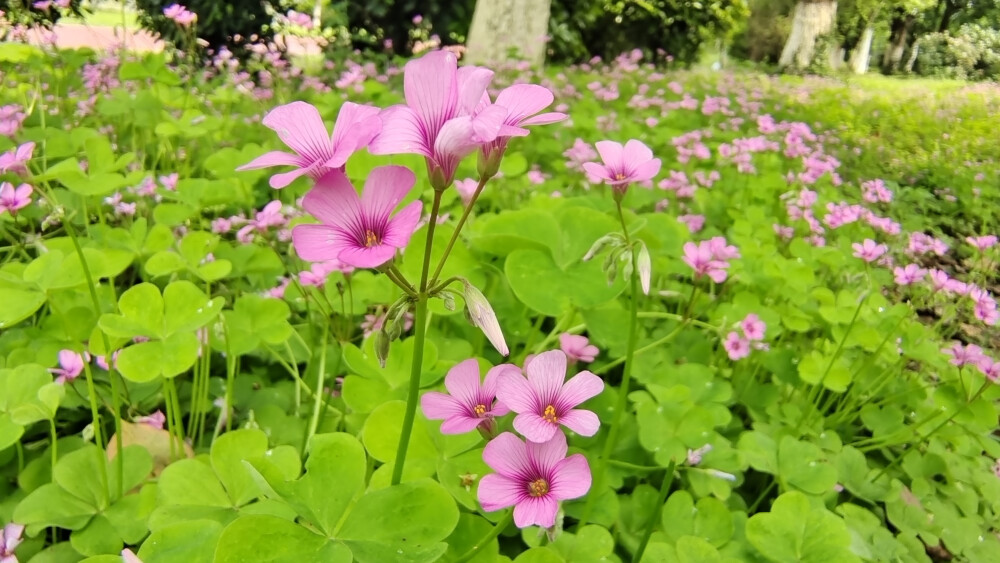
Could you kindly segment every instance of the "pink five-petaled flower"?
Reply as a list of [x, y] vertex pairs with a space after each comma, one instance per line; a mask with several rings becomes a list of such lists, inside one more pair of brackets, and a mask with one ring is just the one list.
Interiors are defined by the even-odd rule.
[[18, 560], [13, 552], [22, 541], [22, 534], [26, 526], [14, 523], [10, 523], [5, 525], [0, 533], [0, 563], [17, 563]]
[[591, 411], [574, 408], [580, 404], [602, 392], [605, 384], [599, 377], [588, 371], [583, 371], [566, 381], [567, 357], [561, 350], [553, 350], [536, 355], [525, 367], [527, 379], [520, 374], [506, 373], [499, 380], [497, 392], [499, 400], [517, 414], [513, 422], [514, 428], [531, 442], [546, 442], [559, 432], [559, 424], [583, 436], [593, 436], [600, 427], [600, 419]]
[[460, 160], [497, 136], [507, 115], [507, 109], [499, 105], [488, 106], [475, 113], [493, 76], [493, 72], [487, 69], [473, 66], [457, 67], [457, 58], [452, 52], [434, 51], [420, 58], [407, 62], [404, 69], [404, 92], [406, 103], [389, 107], [381, 111], [382, 131], [370, 142], [369, 151], [374, 154], [414, 153], [425, 156], [433, 188], [442, 190], [451, 185]]
[[318, 110], [312, 104], [297, 101], [273, 108], [261, 121], [264, 125], [278, 133], [279, 138], [288, 146], [294, 150], [295, 154], [279, 151], [271, 151], [238, 168], [238, 171], [285, 165], [295, 166], [297, 170], [273, 175], [269, 182], [272, 187], [278, 189], [284, 188], [299, 176], [308, 175], [314, 179], [318, 179], [331, 169], [344, 170], [345, 163], [354, 152], [368, 145], [381, 128], [382, 123], [378, 116], [379, 108], [346, 102], [341, 107], [331, 135], [327, 135], [327, 130]]
[[853, 255], [864, 260], [869, 263], [874, 261], [880, 257], [888, 251], [888, 247], [883, 244], [879, 244], [870, 239], [866, 239], [861, 243], [853, 243], [852, 247], [854, 251]]
[[[482, 146], [482, 152], [488, 168], [487, 175], [494, 175], [511, 137], [527, 136], [529, 132], [525, 126], [550, 124], [566, 119], [567, 115], [560, 112], [539, 113], [553, 103], [554, 97], [550, 90], [542, 86], [534, 84], [516, 84], [502, 90], [497, 96], [495, 104], [506, 109], [507, 113], [496, 139]], [[477, 114], [492, 105], [487, 94], [482, 99], [477, 108]]]
[[755, 313], [750, 313], [740, 322], [740, 326], [746, 338], [751, 341], [760, 341], [764, 339], [766, 330], [766, 325]]
[[27, 172], [26, 164], [31, 159], [35, 146], [35, 142], [27, 142], [10, 151], [0, 154], [0, 173], [11, 172], [19, 174], [23, 174]]
[[133, 422], [144, 424], [156, 429], [162, 430], [166, 421], [165, 415], [162, 411], [158, 410], [153, 413], [153, 414], [136, 418]]
[[433, 391], [425, 393], [421, 398], [421, 408], [428, 419], [443, 420], [440, 431], [444, 434], [459, 434], [472, 431], [478, 427], [485, 434], [489, 436], [495, 435], [496, 429], [494, 418], [508, 413], [509, 409], [502, 403], [496, 401], [496, 388], [501, 375], [510, 371], [519, 376], [521, 371], [513, 364], [502, 364], [491, 369], [487, 373], [484, 381], [480, 383], [480, 369], [477, 359], [468, 359], [453, 366], [445, 378], [445, 384], [448, 394]]
[[583, 454], [566, 455], [568, 451], [565, 434], [557, 433], [549, 440], [543, 443], [524, 442], [513, 434], [505, 431], [487, 444], [483, 453], [483, 459], [496, 473], [486, 475], [480, 480], [477, 496], [484, 510], [490, 512], [514, 505], [514, 523], [522, 529], [534, 524], [548, 529], [554, 525], [560, 501], [582, 497], [590, 490], [592, 478], [589, 465]]
[[716, 283], [721, 283], [727, 279], [728, 274], [726, 270], [729, 266], [728, 262], [717, 259], [711, 243], [708, 241], [702, 241], [697, 244], [690, 242], [685, 243], [683, 247], [684, 253], [683, 259], [695, 272], [696, 276], [706, 275]]
[[63, 384], [73, 380], [81, 374], [84, 368], [84, 357], [72, 350], [64, 349], [59, 352], [58, 357], [60, 368], [50, 368], [49, 372], [57, 376], [55, 383]]
[[631, 139], [625, 145], [612, 141], [598, 141], [595, 145], [604, 164], [590, 162], [582, 164], [586, 172], [610, 184], [617, 193], [624, 193], [630, 183], [650, 180], [660, 171], [661, 163], [660, 159], [654, 158], [651, 149], [639, 140]]
[[164, 16], [173, 21], [180, 26], [184, 27], [188, 27], [197, 20], [197, 14], [187, 9], [185, 6], [174, 3], [163, 9]]
[[22, 184], [16, 188], [10, 182], [0, 183], [0, 213], [7, 211], [16, 216], [17, 211], [27, 206], [31, 203], [31, 195], [33, 191], [33, 187], [27, 184]]
[[984, 355], [982, 350], [978, 345], [970, 344], [964, 347], [961, 343], [955, 342], [951, 347], [943, 350], [944, 353], [952, 356], [950, 363], [956, 366], [961, 367], [965, 365], [977, 365], [982, 359]]
[[977, 248], [978, 250], [983, 251], [998, 244], [998, 237], [994, 235], [984, 235], [986, 236], [971, 237], [973, 236], [966, 237], [966, 241], [971, 245]]
[[898, 285], [909, 285], [921, 281], [927, 273], [927, 270], [922, 268], [916, 264], [909, 264], [904, 267], [895, 267], [893, 270], [895, 281]]
[[407, 246], [419, 220], [422, 206], [420, 201], [413, 202], [391, 217], [392, 212], [415, 184], [415, 174], [405, 167], [389, 165], [376, 168], [369, 174], [360, 197], [345, 175], [339, 171], [331, 171], [316, 182], [316, 186], [305, 195], [302, 204], [304, 209], [320, 220], [322, 224], [297, 225], [292, 232], [293, 245], [302, 259], [316, 262], [336, 259], [346, 264], [359, 268], [375, 268], [394, 258], [397, 250]]
[[723, 343], [723, 346], [729, 356], [730, 360], [735, 361], [746, 357], [750, 355], [751, 344], [749, 339], [742, 337], [736, 332], [732, 330], [727, 336]]
[[559, 337], [560, 349], [564, 352], [571, 363], [581, 361], [590, 363], [594, 361], [596, 356], [600, 352], [597, 347], [589, 343], [587, 337], [580, 335], [575, 335], [568, 333], [562, 333]]

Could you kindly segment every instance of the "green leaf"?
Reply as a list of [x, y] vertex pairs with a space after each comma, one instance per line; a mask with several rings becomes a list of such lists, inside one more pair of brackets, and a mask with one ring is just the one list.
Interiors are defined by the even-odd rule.
[[535, 547], [523, 552], [514, 559], [514, 563], [565, 563], [565, 560], [561, 557], [553, 550], [547, 547]]
[[699, 537], [685, 536], [676, 541], [677, 563], [722, 563], [723, 559], [714, 545]]
[[823, 452], [817, 445], [797, 440], [789, 436], [785, 436], [778, 445], [778, 475], [789, 484], [810, 494], [819, 495], [832, 491], [837, 482], [838, 476], [836, 468], [826, 460]]
[[[90, 444], [63, 456], [56, 465], [53, 478], [58, 485], [81, 500], [96, 508], [105, 509], [103, 475], [107, 475], [109, 482], [108, 486], [113, 492], [112, 500], [116, 497], [119, 490], [129, 490], [142, 482], [152, 472], [152, 458], [146, 449], [141, 446], [135, 445], [125, 447], [123, 451], [123, 485], [119, 486], [117, 479], [117, 462], [113, 460], [108, 461], [97, 446]], [[99, 464], [104, 464], [103, 472]]]
[[157, 489], [161, 504], [170, 505], [193, 505], [217, 507], [232, 507], [233, 504], [210, 465], [199, 459], [182, 459], [167, 466], [160, 475]]
[[[370, 455], [381, 462], [388, 464], [394, 461], [400, 436], [405, 407], [404, 401], [389, 401], [379, 406], [369, 415], [361, 434], [362, 440]], [[404, 470], [404, 474], [410, 478], [428, 477], [434, 473], [438, 456], [436, 448], [427, 431], [425, 423], [419, 418], [414, 421]]]
[[163, 300], [159, 290], [156, 286], [150, 283], [140, 283], [126, 290], [121, 296], [118, 303], [119, 315], [109, 314], [102, 315], [99, 321], [99, 325], [109, 336], [125, 338], [132, 338], [136, 336], [143, 336], [149, 338], [161, 338], [165, 336], [163, 324]]
[[224, 529], [219, 538], [213, 563], [244, 563], [248, 561], [263, 563], [301, 563], [305, 561], [320, 563], [352, 563], [352, 552], [342, 544], [334, 543], [292, 522], [268, 515], [251, 515], [238, 518]]
[[560, 268], [551, 256], [541, 251], [524, 249], [510, 253], [505, 262], [504, 270], [511, 288], [520, 301], [535, 311], [551, 316], [557, 316], [572, 308], [589, 308], [601, 305], [615, 298], [624, 288], [624, 281], [620, 275], [615, 283], [608, 286], [599, 260], [571, 263], [564, 269]]
[[97, 511], [97, 508], [71, 494], [61, 487], [55, 484], [45, 484], [30, 493], [18, 503], [13, 515], [13, 520], [24, 525], [44, 527], [51, 526], [74, 530], [83, 528]]
[[164, 527], [153, 532], [142, 545], [137, 555], [144, 563], [212, 563], [223, 526], [217, 522], [210, 520], [194, 520]]
[[457, 525], [459, 513], [454, 501], [445, 489], [435, 481], [427, 479], [405, 483], [374, 491], [370, 491], [359, 499], [337, 535], [350, 546], [369, 543], [389, 544], [404, 552], [429, 548], [448, 537]]
[[170, 283], [163, 291], [164, 313], [164, 334], [168, 336], [180, 332], [193, 331], [203, 327], [207, 324], [221, 312], [224, 298], [209, 299], [202, 290], [189, 281], [182, 280]]
[[808, 496], [796, 491], [791, 491], [780, 496], [773, 504], [770, 512], [754, 514], [746, 523], [745, 534], [748, 541], [765, 559], [778, 563], [852, 563], [860, 561], [850, 550], [851, 538], [845, 522], [821, 506], [811, 505]]
[[70, 534], [70, 542], [77, 551], [86, 556], [94, 556], [104, 554], [116, 554], [121, 552], [123, 543], [111, 522], [102, 515], [98, 515], [85, 527]]
[[267, 436], [261, 431], [256, 429], [241, 429], [223, 434], [212, 443], [210, 456], [213, 469], [226, 490], [233, 506], [242, 506], [258, 496], [259, 490], [242, 461], [265, 455], [268, 444]]
[[47, 301], [44, 293], [32, 288], [11, 285], [0, 277], [0, 302], [4, 303], [4, 307], [0, 307], [0, 329], [6, 329], [20, 322], [34, 314]]
[[118, 357], [116, 366], [125, 378], [138, 383], [151, 381], [161, 376], [169, 378], [183, 373], [192, 367], [197, 359], [200, 344], [195, 333], [176, 333], [163, 340], [155, 340], [131, 345], [121, 350]]

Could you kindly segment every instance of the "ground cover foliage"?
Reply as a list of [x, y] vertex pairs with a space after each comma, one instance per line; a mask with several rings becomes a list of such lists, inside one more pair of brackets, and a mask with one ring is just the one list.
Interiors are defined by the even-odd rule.
[[[419, 64], [382, 70], [360, 60], [311, 75], [263, 52], [243, 65], [223, 55], [204, 68], [159, 54], [56, 52], [5, 43], [0, 110], [0, 261], [0, 523], [6, 523], [0, 556], [39, 562], [185, 561], [867, 561], [1000, 560], [996, 364], [997, 152], [995, 122], [1000, 93], [988, 85], [868, 82], [675, 72], [647, 65], [638, 54], [535, 74], [512, 67], [477, 76], [495, 110], [456, 95], [445, 119], [463, 143], [399, 143], [408, 125], [374, 109], [406, 103], [421, 116]], [[489, 114], [514, 115], [501, 101], [526, 112], [503, 127], [528, 125], [528, 108], [548, 116], [498, 147]], [[550, 90], [555, 100], [525, 108], [496, 93], [516, 82]], [[344, 152], [324, 153], [310, 106]], [[349, 231], [359, 216], [357, 237], [309, 237], [325, 225]], [[292, 166], [236, 170], [270, 153], [266, 163]], [[351, 204], [350, 184], [373, 194]]]

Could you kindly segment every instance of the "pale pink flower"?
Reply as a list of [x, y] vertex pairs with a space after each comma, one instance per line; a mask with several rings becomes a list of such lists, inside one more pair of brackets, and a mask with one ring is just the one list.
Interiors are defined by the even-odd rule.
[[478, 361], [473, 358], [459, 363], [451, 368], [445, 378], [447, 394], [434, 391], [424, 393], [420, 403], [424, 414], [428, 419], [443, 420], [440, 430], [443, 434], [462, 434], [479, 428], [487, 435], [494, 435], [497, 427], [493, 418], [506, 415], [509, 411], [506, 405], [496, 400], [498, 384], [503, 374], [511, 373], [520, 378], [520, 369], [511, 364], [501, 364], [490, 369], [481, 383], [480, 378], [480, 370]]
[[750, 313], [740, 322], [740, 326], [746, 338], [751, 341], [760, 341], [764, 339], [766, 330], [766, 325], [755, 313]]
[[561, 350], [553, 350], [536, 355], [525, 367], [527, 379], [519, 374], [505, 373], [499, 382], [497, 391], [499, 400], [517, 414], [513, 422], [514, 428], [531, 442], [546, 442], [559, 432], [560, 424], [583, 436], [594, 436], [601, 424], [595, 412], [575, 408], [581, 403], [599, 394], [604, 389], [604, 383], [599, 377], [588, 371], [583, 371], [566, 381], [567, 357]]
[[84, 371], [85, 360], [84, 356], [72, 350], [64, 349], [59, 352], [58, 356], [59, 368], [50, 368], [49, 372], [57, 376], [55, 382], [61, 384], [71, 381], [79, 376]]
[[711, 451], [714, 447], [710, 444], [708, 444], [696, 449], [688, 449], [686, 458], [687, 464], [692, 466], [700, 464], [704, 455]]
[[0, 185], [0, 213], [7, 211], [12, 215], [16, 215], [18, 210], [30, 205], [33, 191], [33, 187], [27, 184], [22, 184], [15, 188], [10, 182], [2, 182]]
[[692, 214], [685, 214], [677, 217], [678, 221], [686, 225], [690, 233], [698, 233], [704, 226], [706, 219], [704, 215]]
[[162, 411], [158, 410], [152, 414], [147, 416], [138, 417], [133, 420], [137, 423], [145, 424], [156, 429], [162, 430], [166, 421], [165, 415]]
[[463, 205], [467, 206], [471, 201], [471, 199], [475, 192], [478, 186], [478, 181], [472, 178], [468, 178], [463, 180], [455, 180], [454, 184], [461, 198]]
[[852, 247], [854, 250], [854, 256], [862, 259], [870, 263], [876, 260], [888, 251], [888, 247], [883, 244], [879, 244], [870, 239], [866, 239], [861, 243], [853, 243]]
[[723, 346], [729, 356], [730, 360], [735, 361], [749, 356], [751, 348], [751, 344], [749, 340], [740, 336], [736, 331], [731, 331], [723, 342]]
[[984, 355], [982, 350], [978, 345], [970, 344], [964, 346], [960, 343], [954, 342], [951, 347], [941, 350], [946, 354], [953, 357], [949, 362], [954, 365], [959, 367], [970, 364], [975, 365], [981, 361]]
[[0, 173], [10, 172], [22, 175], [27, 172], [27, 163], [32, 157], [35, 146], [35, 142], [30, 142], [19, 145], [16, 149], [0, 154]]
[[122, 559], [122, 563], [143, 563], [141, 559], [138, 558], [136, 554], [131, 551], [131, 550], [127, 548], [122, 550], [121, 555]]
[[580, 335], [575, 335], [568, 333], [563, 333], [559, 335], [560, 349], [564, 352], [571, 363], [575, 363], [579, 361], [590, 363], [594, 361], [596, 356], [600, 352], [597, 347], [589, 343], [587, 337]]
[[320, 220], [321, 224], [296, 225], [293, 230], [293, 244], [299, 256], [307, 261], [325, 261], [335, 259], [357, 268], [372, 268], [383, 264], [393, 258], [398, 251], [407, 245], [420, 218], [422, 205], [419, 200], [411, 203], [393, 217], [392, 212], [415, 184], [415, 175], [407, 168], [400, 166], [385, 166], [374, 169], [369, 175], [360, 198], [344, 174], [334, 170], [318, 180], [315, 187], [303, 198], [303, 208]]
[[703, 241], [697, 244], [690, 242], [685, 243], [683, 247], [684, 251], [683, 259], [694, 271], [696, 277], [706, 275], [716, 283], [721, 283], [727, 279], [728, 275], [727, 270], [729, 266], [728, 262], [716, 258], [712, 248], [708, 241]]
[[893, 270], [895, 281], [898, 285], [909, 285], [917, 282], [923, 279], [927, 275], [927, 270], [920, 267], [916, 264], [909, 264], [904, 267], [895, 267]]
[[[9, 523], [5, 525], [0, 533], [0, 563], [17, 563], [18, 559], [14, 554], [15, 550], [22, 541], [22, 537], [25, 527], [24, 525]], [[588, 473], [588, 489], [589, 487], [589, 471]]]
[[660, 171], [661, 165], [660, 159], [654, 157], [650, 148], [640, 141], [631, 139], [625, 145], [612, 141], [605, 140], [594, 143], [601, 157], [603, 164], [592, 162], [584, 163], [583, 167], [588, 173], [610, 184], [617, 192], [624, 192], [631, 183], [642, 182], [650, 180]]
[[346, 102], [341, 107], [331, 135], [327, 135], [327, 129], [316, 107], [305, 102], [298, 101], [273, 108], [262, 121], [265, 126], [275, 131], [283, 142], [294, 150], [295, 154], [279, 151], [271, 151], [236, 169], [240, 171], [276, 166], [295, 166], [296, 170], [273, 175], [269, 182], [272, 187], [278, 189], [284, 188], [299, 176], [308, 175], [316, 181], [330, 170], [343, 170], [348, 159], [353, 153], [368, 145], [382, 127], [378, 108]]
[[998, 243], [998, 237], [994, 235], [987, 235], [985, 236], [971, 237], [966, 237], [965, 241], [979, 250], [983, 251], [992, 247]]

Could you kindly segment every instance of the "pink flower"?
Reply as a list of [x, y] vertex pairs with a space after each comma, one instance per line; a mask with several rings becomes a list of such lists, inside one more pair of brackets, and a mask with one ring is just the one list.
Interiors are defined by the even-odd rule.
[[322, 224], [297, 225], [293, 230], [293, 244], [300, 258], [310, 261], [324, 261], [336, 259], [348, 265], [360, 268], [372, 268], [383, 264], [393, 258], [397, 251], [407, 245], [420, 218], [422, 203], [418, 200], [409, 204], [392, 218], [391, 213], [415, 184], [414, 173], [402, 166], [383, 166], [373, 170], [368, 177], [360, 198], [345, 175], [338, 171], [332, 171], [318, 180], [315, 187], [303, 198], [302, 207], [320, 220]]
[[562, 425], [583, 436], [594, 436], [600, 425], [599, 418], [593, 412], [574, 408], [603, 391], [604, 383], [599, 377], [588, 371], [583, 371], [566, 381], [567, 357], [562, 351], [554, 350], [536, 355], [525, 367], [527, 379], [519, 374], [505, 373], [498, 383], [498, 398], [514, 412], [518, 413], [513, 422], [514, 428], [532, 442], [546, 442], [556, 435]]
[[[542, 86], [534, 84], [516, 84], [502, 90], [497, 96], [495, 104], [505, 109], [507, 113], [496, 139], [482, 146], [483, 156], [495, 166], [497, 166], [505, 151], [511, 137], [527, 136], [529, 132], [525, 126], [550, 124], [567, 119], [567, 115], [560, 112], [539, 113], [552, 104], [554, 97], [550, 90]], [[484, 95], [476, 110], [478, 114], [491, 106], [488, 95]]]
[[589, 343], [587, 337], [580, 335], [575, 335], [568, 333], [563, 333], [559, 336], [560, 348], [566, 355], [571, 363], [579, 361], [590, 363], [594, 361], [596, 356], [600, 352], [597, 347]]
[[751, 341], [761, 341], [765, 338], [766, 325], [756, 314], [750, 313], [740, 322], [740, 326], [746, 338]]
[[895, 267], [893, 270], [895, 281], [898, 285], [909, 285], [918, 282], [924, 278], [928, 271], [915, 264], [909, 264], [904, 267]]
[[447, 394], [434, 391], [427, 392], [421, 398], [421, 407], [426, 418], [443, 421], [440, 431], [444, 434], [462, 434], [479, 428], [489, 435], [495, 434], [496, 426], [493, 418], [505, 415], [509, 412], [508, 406], [496, 401], [496, 394], [498, 383], [504, 373], [512, 373], [520, 378], [520, 370], [512, 364], [502, 364], [491, 369], [487, 373], [484, 381], [480, 384], [480, 371], [477, 359], [469, 359], [455, 365], [449, 371], [445, 379]]
[[737, 247], [728, 244], [727, 240], [724, 237], [718, 236], [706, 241], [715, 259], [727, 261], [741, 257]]
[[998, 237], [994, 235], [985, 235], [987, 236], [971, 237], [966, 237], [966, 241], [971, 245], [977, 248], [978, 250], [983, 251], [994, 246], [998, 243]]
[[959, 367], [970, 364], [975, 365], [981, 361], [984, 355], [981, 348], [977, 345], [971, 344], [964, 346], [960, 343], [954, 342], [951, 347], [943, 350], [944, 353], [952, 356], [950, 363]]
[[693, 450], [689, 448], [686, 458], [687, 464], [692, 466], [700, 464], [704, 455], [711, 451], [714, 447], [710, 444], [707, 444], [699, 448]]
[[690, 233], [694, 233], [699, 232], [704, 226], [706, 216], [694, 214], [685, 214], [677, 217], [678, 221], [686, 225]]
[[[108, 364], [106, 356], [99, 355], [94, 358], [97, 365], [106, 371], [110, 371], [110, 365]], [[120, 350], [116, 350], [112, 355], [112, 362], [116, 367], [116, 363], [119, 353], [120, 355]]]
[[876, 260], [888, 251], [887, 245], [879, 244], [870, 239], [866, 239], [861, 243], [853, 243], [852, 246], [854, 250], [854, 256], [862, 259], [870, 263]]
[[24, 175], [27, 171], [27, 162], [31, 159], [35, 146], [35, 142], [28, 142], [17, 147], [16, 149], [0, 154], [0, 173], [11, 172]]
[[628, 141], [624, 146], [614, 141], [598, 141], [595, 145], [604, 165], [593, 162], [584, 163], [583, 167], [587, 173], [609, 183], [618, 192], [623, 193], [631, 183], [651, 180], [660, 171], [661, 163], [660, 159], [654, 158], [651, 149], [640, 141], [634, 139]]
[[726, 270], [729, 266], [728, 262], [717, 259], [709, 241], [703, 241], [697, 244], [690, 242], [683, 244], [684, 254], [683, 259], [695, 272], [696, 277], [706, 275], [716, 283], [721, 283], [727, 279], [728, 275]]
[[[0, 563], [17, 563], [18, 560], [14, 554], [14, 551], [22, 541], [22, 534], [26, 526], [14, 523], [10, 523], [5, 525], [0, 533]], [[587, 479], [589, 488], [590, 477], [588, 472]]]
[[468, 178], [463, 180], [455, 180], [454, 184], [459, 194], [464, 205], [468, 205], [478, 186], [478, 181], [472, 178]]
[[1000, 362], [994, 360], [988, 356], [984, 355], [976, 362], [977, 368], [982, 372], [984, 376], [995, 383], [1000, 381]]
[[158, 410], [152, 414], [147, 416], [139, 417], [133, 420], [137, 423], [147, 424], [149, 426], [153, 428], [162, 430], [166, 421], [165, 415], [162, 411]]
[[565, 435], [557, 432], [550, 440], [543, 443], [523, 442], [512, 433], [505, 432], [487, 444], [483, 453], [483, 460], [496, 472], [482, 477], [476, 494], [484, 510], [491, 512], [514, 505], [514, 523], [521, 528], [536, 525], [546, 528], [554, 526], [560, 501], [582, 497], [590, 490], [592, 478], [586, 458], [580, 453], [566, 457], [568, 450]]
[[0, 214], [7, 210], [12, 215], [16, 215], [17, 211], [27, 206], [31, 203], [31, 195], [33, 192], [33, 187], [27, 184], [21, 184], [15, 189], [12, 183], [4, 182], [0, 184]]
[[346, 161], [353, 153], [369, 144], [382, 127], [382, 122], [378, 117], [379, 108], [346, 102], [341, 106], [331, 136], [327, 136], [327, 131], [318, 110], [312, 105], [304, 102], [296, 101], [273, 109], [261, 120], [265, 126], [277, 132], [281, 140], [294, 150], [295, 154], [279, 151], [271, 151], [238, 168], [238, 171], [285, 165], [295, 166], [296, 170], [273, 175], [269, 182], [272, 187], [278, 189], [284, 188], [299, 176], [308, 175], [314, 179], [318, 179], [331, 169], [344, 170]]
[[452, 183], [459, 161], [483, 145], [494, 140], [500, 132], [508, 112], [502, 105], [492, 105], [476, 111], [493, 77], [493, 71], [469, 65], [458, 70], [456, 55], [446, 51], [435, 51], [405, 64], [404, 75], [404, 91], [406, 104], [392, 106], [381, 111], [382, 130], [370, 143], [369, 150], [374, 154], [415, 153], [426, 157], [432, 185], [437, 189], [444, 189]]
[[723, 346], [729, 356], [730, 360], [735, 361], [749, 356], [750, 350], [750, 341], [742, 337], [736, 332], [732, 331], [727, 336], [723, 344]]
[[54, 382], [63, 384], [76, 378], [83, 372], [85, 359], [80, 354], [72, 350], [64, 349], [59, 352], [58, 356], [59, 368], [50, 368], [49, 372], [57, 376]]
[[159, 182], [166, 190], [171, 191], [176, 191], [177, 185], [179, 179], [179, 175], [175, 172], [168, 175], [159, 176]]
[[197, 14], [188, 10], [185, 6], [174, 3], [164, 8], [163, 12], [164, 16], [173, 21], [181, 27], [188, 27], [197, 20]]
[[131, 550], [126, 548], [122, 550], [121, 555], [123, 563], [143, 563], [141, 559], [138, 558], [136, 554], [131, 551]]

